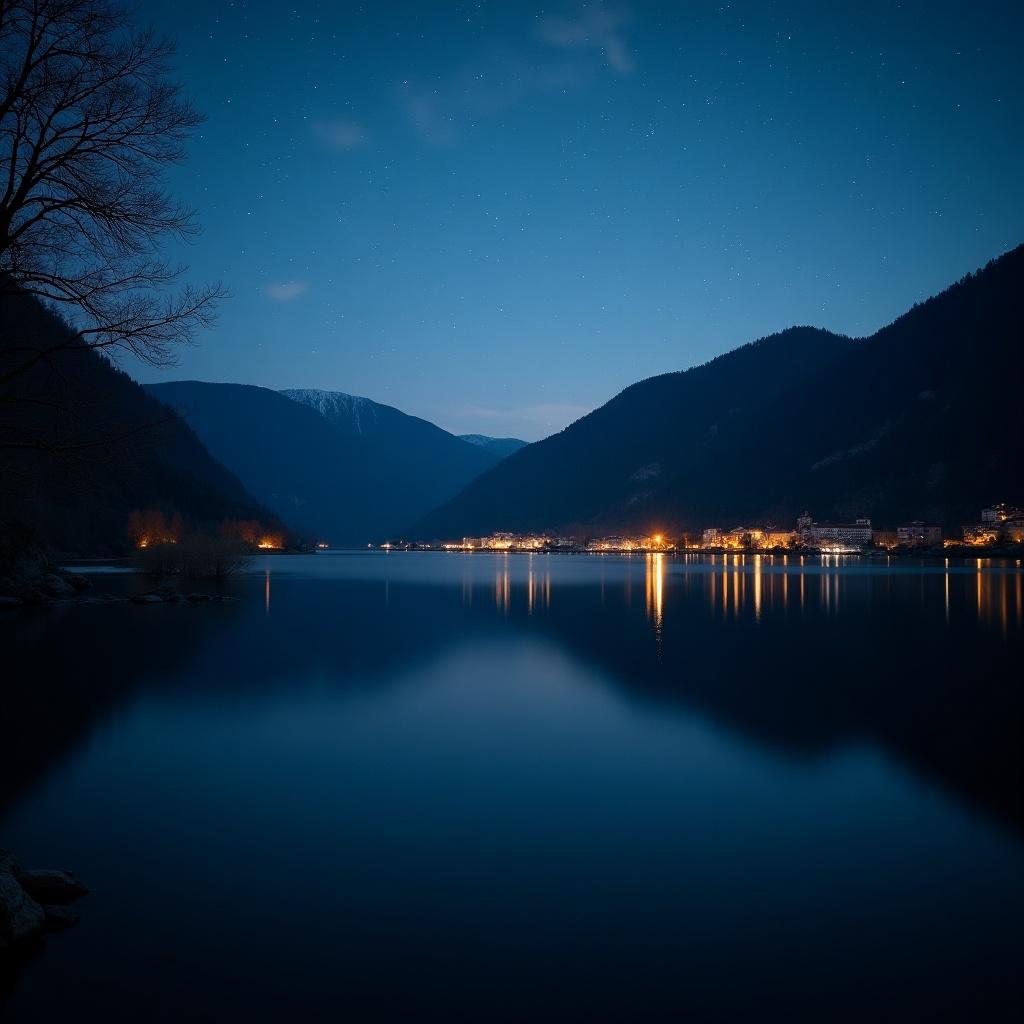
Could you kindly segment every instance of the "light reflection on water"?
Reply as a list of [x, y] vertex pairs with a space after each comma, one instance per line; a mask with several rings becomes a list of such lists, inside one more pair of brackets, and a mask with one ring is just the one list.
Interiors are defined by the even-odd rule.
[[[219, 1019], [532, 1019], [906, 1019], [967, 1019], [982, 1004], [987, 1022], [1020, 1018], [1019, 921], [1024, 914], [1024, 809], [1020, 806], [1022, 573], [1015, 563], [876, 560], [798, 556], [425, 554], [257, 556], [248, 575], [225, 584], [231, 603], [67, 606], [0, 619], [0, 645], [15, 656], [3, 697], [12, 723], [0, 748], [0, 841], [34, 862], [71, 866], [94, 886], [78, 929], [56, 939], [18, 982], [12, 1004], [16, 1020], [81, 1019], [148, 1019], [190, 1019], [198, 1005]], [[96, 589], [144, 588], [148, 581], [107, 574]]]
[[[386, 552], [388, 570], [383, 581], [384, 603], [388, 604], [390, 580], [416, 580], [416, 560], [432, 559], [432, 569], [442, 568], [444, 579], [458, 561], [463, 603], [471, 608], [484, 577], [491, 572], [490, 599], [495, 609], [506, 615], [521, 598], [529, 615], [552, 606], [552, 571], [562, 586], [576, 586], [597, 580], [603, 606], [611, 590], [618, 589], [627, 607], [632, 605], [634, 584], [642, 571], [646, 611], [661, 649], [666, 613], [666, 602], [675, 587], [690, 596], [703, 590], [706, 611], [721, 619], [749, 619], [759, 626], [764, 615], [832, 617], [842, 615], [847, 594], [854, 589], [859, 599], [898, 601], [900, 615], [916, 604], [915, 615], [940, 611], [947, 627], [968, 617], [981, 626], [995, 628], [1005, 638], [1024, 627], [1024, 571], [1017, 560], [985, 559], [909, 563], [891, 558], [867, 560], [847, 555], [798, 556], [725, 554], [668, 556], [663, 554], [575, 556], [539, 554], [443, 554]], [[297, 563], [294, 556], [263, 556], [265, 614], [271, 615], [272, 576], [293, 574]], [[378, 569], [382, 563], [372, 557], [362, 565]], [[910, 595], [907, 583], [916, 580], [918, 593]], [[331, 555], [320, 555], [319, 565], [331, 564]], [[299, 566], [308, 566], [310, 556], [300, 556]], [[941, 588], [934, 587], [935, 578], [941, 577]]]
[[[905, 611], [909, 597], [918, 614], [939, 611], [947, 624], [966, 616], [983, 625], [995, 627], [1005, 636], [1024, 624], [1024, 572], [1014, 560], [987, 559], [910, 563], [890, 558], [869, 560], [846, 555], [666, 555], [659, 553], [632, 555], [464, 554], [434, 554], [389, 552], [384, 585], [386, 594], [390, 580], [412, 582], [418, 578], [417, 562], [428, 558], [444, 580], [456, 569], [465, 605], [472, 606], [482, 588], [490, 590], [490, 604], [505, 614], [521, 599], [529, 615], [552, 604], [552, 588], [597, 583], [603, 604], [616, 590], [629, 608], [642, 574], [646, 615], [660, 635], [666, 620], [666, 604], [676, 588], [691, 597], [703, 591], [705, 610], [719, 618], [761, 621], [763, 616], [793, 614], [830, 617], [841, 615], [848, 596], [897, 601]], [[271, 577], [276, 573], [288, 577], [297, 564], [286, 556], [270, 559], [260, 568], [266, 577], [266, 607], [269, 614]]]

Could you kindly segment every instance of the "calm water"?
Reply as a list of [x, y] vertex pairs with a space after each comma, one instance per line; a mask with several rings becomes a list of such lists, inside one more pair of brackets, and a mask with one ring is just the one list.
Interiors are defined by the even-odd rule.
[[[0, 841], [33, 865], [71, 866], [92, 888], [80, 921], [12, 980], [0, 1014], [14, 1020], [565, 1020], [570, 1019], [1017, 1020], [1024, 1011], [1024, 841], [1021, 654], [1024, 649], [1023, 573], [1015, 563], [932, 565], [644, 557], [395, 554], [278, 556], [252, 561], [252, 573], [228, 584], [236, 602], [193, 606], [80, 606], [3, 616], [0, 631], [6, 662], [0, 759]], [[141, 587], [135, 576], [95, 577], [100, 591]]]

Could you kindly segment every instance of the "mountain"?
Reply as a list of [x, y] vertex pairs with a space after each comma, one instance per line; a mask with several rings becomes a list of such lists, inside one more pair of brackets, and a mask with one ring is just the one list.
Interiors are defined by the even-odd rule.
[[513, 454], [412, 528], [416, 537], [456, 537], [500, 530], [657, 528], [677, 531], [760, 522], [789, 525], [805, 507], [820, 519], [867, 515], [885, 523], [925, 518], [951, 527], [976, 518], [978, 508], [1001, 499], [1020, 502], [1024, 465], [1019, 396], [1024, 346], [1024, 245], [913, 309], [869, 338], [854, 340], [809, 327], [793, 328], [749, 344], [698, 367], [641, 381], [561, 432]]
[[497, 438], [479, 434], [456, 435], [465, 442], [481, 447], [497, 456], [499, 459], [503, 459], [526, 446], [528, 442], [515, 438], [508, 437], [504, 438]]
[[149, 392], [179, 412], [196, 431], [214, 455], [235, 471], [248, 489], [292, 526], [335, 544], [360, 544], [390, 536], [409, 522], [454, 495], [472, 479], [496, 463], [497, 457], [423, 420], [378, 403], [342, 393], [312, 390], [277, 391], [255, 386], [184, 381], [149, 385]]
[[25, 350], [46, 349], [63, 343], [66, 347], [51, 352], [29, 372], [17, 375], [0, 388], [0, 477], [0, 518], [31, 524], [43, 539], [60, 551], [94, 554], [117, 553], [127, 548], [127, 519], [133, 510], [152, 507], [181, 515], [188, 526], [216, 527], [226, 518], [266, 520], [269, 513], [250, 496], [237, 478], [211, 456], [187, 424], [101, 355], [77, 342], [68, 326], [29, 296], [7, 295], [0, 300], [0, 370], [22, 364]]
[[395, 408], [377, 403], [369, 399], [340, 392], [311, 389], [286, 389], [279, 392], [292, 400], [314, 409], [338, 428], [346, 432], [369, 436], [374, 435], [396, 435], [405, 426], [415, 430], [426, 428], [427, 433], [441, 430], [432, 424], [407, 415]]

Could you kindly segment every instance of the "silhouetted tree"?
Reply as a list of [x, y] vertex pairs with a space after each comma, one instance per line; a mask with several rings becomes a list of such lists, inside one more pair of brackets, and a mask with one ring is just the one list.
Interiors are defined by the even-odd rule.
[[[167, 72], [173, 44], [148, 30], [135, 29], [125, 9], [103, 0], [0, 0], [0, 295], [31, 294], [53, 304], [74, 329], [43, 344], [23, 344], [17, 339], [6, 338], [0, 350], [0, 386], [7, 385], [73, 347], [128, 352], [154, 365], [173, 361], [175, 347], [210, 322], [222, 286], [175, 287], [186, 268], [167, 262], [160, 254], [161, 243], [196, 232], [193, 212], [166, 193], [163, 176], [168, 166], [184, 158], [184, 143], [202, 119]], [[7, 401], [18, 401], [8, 387]]]

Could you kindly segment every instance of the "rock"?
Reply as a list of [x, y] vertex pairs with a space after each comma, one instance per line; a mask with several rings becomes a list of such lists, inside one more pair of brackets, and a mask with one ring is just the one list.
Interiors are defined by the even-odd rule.
[[43, 909], [45, 916], [45, 923], [47, 928], [52, 931], [64, 930], [73, 926], [79, 922], [80, 918], [78, 913], [70, 907], [61, 905], [44, 905]]
[[44, 931], [46, 918], [42, 908], [23, 888], [11, 873], [0, 873], [0, 950], [40, 937]]
[[20, 872], [20, 864], [16, 856], [6, 849], [0, 848], [0, 874], [8, 873], [16, 877]]
[[21, 599], [17, 597], [3, 594], [0, 594], [0, 609], [4, 609], [20, 607], [22, 603]]
[[21, 601], [27, 606], [35, 607], [48, 605], [51, 600], [49, 596], [40, 589], [33, 586], [27, 586], [21, 592]]
[[44, 551], [38, 547], [34, 547], [22, 555], [14, 564], [14, 575], [23, 580], [35, 579], [47, 572], [48, 560]]
[[54, 573], [47, 573], [40, 580], [38, 586], [44, 593], [53, 598], [69, 598], [73, 596], [75, 592], [74, 588], [67, 582], [59, 576]]
[[87, 576], [65, 570], [61, 570], [61, 577], [76, 591], [82, 591], [90, 588], [92, 584]]
[[65, 871], [49, 869], [37, 869], [33, 870], [22, 870], [17, 878], [25, 892], [35, 899], [48, 904], [66, 904], [88, 894], [89, 890], [69, 873]]
[[137, 604], [149, 604], [162, 603], [164, 599], [159, 594], [153, 593], [140, 593], [132, 596], [131, 601]]

